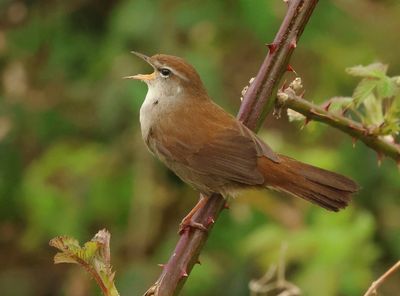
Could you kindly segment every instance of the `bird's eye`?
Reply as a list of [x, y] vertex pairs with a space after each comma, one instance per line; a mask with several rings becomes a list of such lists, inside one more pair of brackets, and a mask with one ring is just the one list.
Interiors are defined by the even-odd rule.
[[159, 70], [161, 74], [162, 77], [166, 77], [170, 76], [171, 72], [172, 71], [166, 68], [163, 68]]

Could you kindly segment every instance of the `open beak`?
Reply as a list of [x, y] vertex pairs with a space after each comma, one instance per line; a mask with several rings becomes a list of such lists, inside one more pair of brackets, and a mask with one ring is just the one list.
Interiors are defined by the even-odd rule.
[[[137, 75], [122, 77], [125, 79], [131, 79], [144, 81], [144, 82], [153, 80], [156, 76], [155, 77], [155, 72], [154, 72], [150, 74], [137, 74]], [[145, 61], [149, 64], [154, 68], [155, 68], [153, 64], [151, 62], [150, 57], [147, 56], [143, 54], [133, 51], [130, 52], [134, 54]]]

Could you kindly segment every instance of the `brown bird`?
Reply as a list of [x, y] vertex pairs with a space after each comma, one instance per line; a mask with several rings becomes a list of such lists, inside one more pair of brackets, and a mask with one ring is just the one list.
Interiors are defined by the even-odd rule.
[[303, 163], [286, 156], [277, 154], [253, 132], [211, 100], [197, 72], [191, 65], [181, 58], [169, 55], [159, 54], [149, 57], [139, 53], [133, 52], [153, 67], [153, 74], [140, 74], [124, 78], [144, 81], [148, 86], [148, 92], [140, 110], [140, 120], [142, 136], [150, 151], [185, 182], [197, 189], [203, 196], [195, 208], [183, 219], [181, 227], [190, 226], [205, 229], [191, 219], [194, 213], [205, 204], [206, 197], [214, 193], [219, 193], [226, 197], [248, 188], [271, 188], [304, 199], [331, 211], [337, 211], [347, 206], [351, 198], [351, 194], [358, 190], [357, 184], [347, 177]]

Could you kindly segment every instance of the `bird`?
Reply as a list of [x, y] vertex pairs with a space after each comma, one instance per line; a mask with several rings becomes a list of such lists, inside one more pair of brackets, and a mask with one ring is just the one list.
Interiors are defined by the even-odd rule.
[[242, 123], [215, 103], [209, 96], [200, 76], [193, 66], [180, 57], [163, 54], [149, 56], [136, 52], [132, 52], [151, 66], [154, 71], [150, 74], [139, 74], [123, 78], [144, 81], [149, 88], [140, 110], [140, 126], [143, 139], [149, 150], [182, 180], [200, 192], [201, 197], [195, 208], [181, 221], [181, 228], [192, 227], [205, 230], [205, 226], [192, 220], [193, 214], [205, 205], [208, 197], [215, 193], [221, 194], [225, 198], [236, 195], [246, 189], [271, 189], [286, 193], [292, 196], [299, 197], [328, 210], [337, 212], [347, 206], [359, 188], [356, 182], [345, 176], [298, 161], [290, 157], [274, 152], [270, 146]]

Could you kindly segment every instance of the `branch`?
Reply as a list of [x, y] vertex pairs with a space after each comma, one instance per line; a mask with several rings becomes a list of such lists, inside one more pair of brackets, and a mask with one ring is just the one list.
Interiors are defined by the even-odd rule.
[[400, 261], [399, 261], [394, 265], [382, 275], [382, 276], [372, 283], [372, 284], [364, 295], [365, 296], [377, 295], [377, 291], [376, 291], [381, 284], [391, 275], [398, 269], [400, 269]]
[[266, 116], [273, 108], [276, 98], [273, 94], [276, 89], [281, 78], [286, 71], [294, 71], [288, 64], [289, 59], [293, 51], [296, 47], [301, 34], [311, 15], [318, 0], [299, 1], [290, 0], [288, 10], [284, 20], [272, 44], [268, 44], [269, 52], [261, 66], [257, 75], [249, 87], [244, 96], [242, 104], [237, 117], [252, 130], [258, 130]]
[[[273, 94], [282, 76], [288, 68], [287, 63], [318, 1], [319, 0], [290, 0], [288, 3], [288, 11], [272, 44], [269, 45], [269, 52], [260, 68], [258, 73], [245, 95], [237, 117], [240, 120], [250, 128], [255, 130], [262, 124], [263, 120], [272, 109], [274, 105], [276, 96]], [[193, 218], [196, 222], [200, 223], [209, 227], [208, 233], [195, 229], [187, 229], [181, 236], [169, 261], [163, 266], [163, 270], [160, 276], [156, 282], [145, 294], [145, 296], [155, 295], [158, 296], [167, 296], [178, 295], [195, 263], [198, 262], [199, 255], [207, 239], [213, 225], [217, 219], [225, 204], [225, 200], [221, 195], [213, 194], [208, 200], [204, 208], [200, 209]]]
[[374, 130], [367, 127], [358, 122], [352, 120], [339, 114], [329, 112], [327, 109], [314, 104], [300, 97], [290, 86], [282, 92], [278, 92], [277, 99], [278, 97], [278, 106], [286, 107], [304, 115], [307, 121], [312, 120], [323, 122], [348, 134], [354, 138], [362, 141], [363, 143], [377, 152], [380, 159], [384, 155], [390, 157], [396, 161], [399, 166], [400, 164], [400, 145], [386, 140], [381, 136], [375, 133]]

